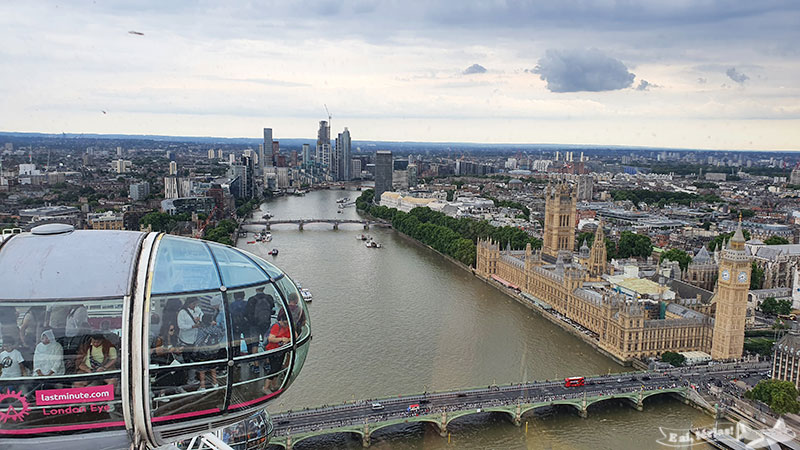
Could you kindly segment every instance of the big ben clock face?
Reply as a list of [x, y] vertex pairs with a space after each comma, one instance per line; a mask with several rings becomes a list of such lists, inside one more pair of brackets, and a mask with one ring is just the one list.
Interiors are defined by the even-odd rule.
[[721, 276], [724, 281], [728, 281], [730, 278], [730, 272], [727, 270], [723, 270], [721, 274]]
[[738, 275], [738, 281], [742, 283], [746, 282], [747, 280], [747, 274], [745, 271], [741, 271]]

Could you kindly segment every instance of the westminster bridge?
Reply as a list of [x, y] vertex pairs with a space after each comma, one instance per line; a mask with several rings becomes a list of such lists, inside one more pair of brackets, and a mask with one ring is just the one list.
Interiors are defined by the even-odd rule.
[[459, 418], [476, 414], [500, 414], [519, 426], [527, 415], [546, 408], [569, 408], [582, 417], [587, 417], [592, 405], [612, 400], [620, 400], [640, 411], [644, 408], [646, 399], [666, 394], [711, 410], [715, 408], [696, 393], [696, 387], [737, 377], [762, 376], [769, 367], [769, 363], [741, 363], [654, 372], [626, 373], [585, 378], [585, 386], [566, 387], [564, 381], [546, 381], [402, 396], [342, 404], [282, 413], [273, 416], [274, 434], [269, 444], [289, 449], [299, 442], [313, 437], [336, 433], [344, 433], [360, 437], [364, 446], [369, 446], [372, 433], [395, 426], [413, 423], [429, 423], [437, 429], [442, 436], [447, 436], [448, 425]]

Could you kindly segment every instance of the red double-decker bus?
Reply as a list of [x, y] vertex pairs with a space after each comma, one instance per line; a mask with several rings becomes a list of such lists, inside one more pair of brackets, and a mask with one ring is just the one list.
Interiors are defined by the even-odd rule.
[[584, 377], [568, 377], [570, 378], [565, 378], [565, 387], [575, 387], [584, 386], [585, 381]]

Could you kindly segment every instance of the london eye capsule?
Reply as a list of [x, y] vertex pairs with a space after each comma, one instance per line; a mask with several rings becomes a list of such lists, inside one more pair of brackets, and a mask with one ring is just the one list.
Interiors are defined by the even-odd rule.
[[48, 447], [89, 449], [152, 448], [229, 426], [257, 413], [291, 384], [303, 365], [311, 341], [308, 312], [297, 287], [281, 270], [260, 258], [239, 249], [211, 242], [156, 233], [117, 231], [76, 231], [69, 225], [52, 224], [35, 227], [32, 232], [10, 235], [0, 243], [0, 448], [11, 450]]

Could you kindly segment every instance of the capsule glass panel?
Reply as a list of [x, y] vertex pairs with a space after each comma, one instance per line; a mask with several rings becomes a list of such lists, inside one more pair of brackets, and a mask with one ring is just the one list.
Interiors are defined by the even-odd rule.
[[219, 411], [223, 408], [227, 383], [228, 342], [223, 297], [220, 291], [199, 294], [154, 296], [151, 300], [150, 331], [150, 374], [151, 414], [154, 422], [189, 417], [200, 412], [210, 413]]
[[170, 236], [164, 236], [159, 243], [153, 275], [151, 293], [174, 293], [200, 291], [220, 288], [220, 278], [208, 248], [202, 241]]
[[298, 340], [302, 340], [310, 334], [310, 327], [306, 305], [299, 291], [293, 281], [284, 275], [278, 278], [276, 283], [287, 300], [295, 334]]
[[301, 344], [298, 348], [295, 353], [295, 359], [294, 364], [287, 386], [293, 382], [299, 374], [303, 366], [309, 351], [311, 341], [308, 340]]
[[0, 301], [0, 395], [2, 411], [8, 417], [0, 425], [0, 434], [29, 434], [39, 436], [69, 431], [80, 432], [124, 426], [121, 404], [120, 375], [122, 298], [71, 303], [63, 301], [12, 302]]
[[218, 264], [222, 277], [223, 284], [228, 288], [258, 283], [262, 283], [268, 281], [266, 276], [262, 270], [251, 260], [239, 252], [231, 248], [210, 243], [209, 246]]
[[230, 307], [232, 327], [235, 343], [234, 356], [234, 365], [232, 369], [232, 391], [229, 409], [238, 409], [264, 402], [278, 393], [282, 382], [281, 373], [286, 371], [282, 359], [291, 347], [291, 336], [288, 331], [288, 324], [285, 307], [279, 294], [271, 282], [256, 286], [227, 291]]

